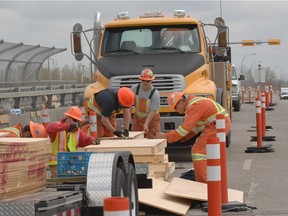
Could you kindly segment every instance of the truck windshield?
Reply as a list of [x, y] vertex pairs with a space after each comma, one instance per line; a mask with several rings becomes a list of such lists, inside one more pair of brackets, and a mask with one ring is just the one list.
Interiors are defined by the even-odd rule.
[[108, 28], [105, 30], [102, 47], [102, 56], [129, 54], [140, 54], [163, 53], [173, 53], [177, 52], [182, 53], [200, 53], [200, 46], [199, 33], [196, 25], [189, 25], [165, 26], [149, 26], [117, 28]]

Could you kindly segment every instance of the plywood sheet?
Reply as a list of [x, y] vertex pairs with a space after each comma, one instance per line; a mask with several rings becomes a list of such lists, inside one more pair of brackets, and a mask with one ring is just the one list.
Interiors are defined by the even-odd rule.
[[90, 145], [86, 147], [85, 146], [85, 151], [99, 152], [118, 151], [129, 151], [134, 155], [149, 155], [157, 153], [162, 151], [167, 146], [167, 142], [166, 139], [137, 139], [133, 140], [102, 140], [100, 141], [100, 145]]
[[[129, 139], [144, 139], [144, 132], [142, 131], [129, 131]], [[115, 136], [113, 137], [102, 137], [98, 139], [103, 140], [114, 140], [112, 139], [118, 140], [119, 138]]]
[[192, 202], [191, 200], [176, 197], [170, 196], [166, 194], [163, 193], [166, 188], [169, 184], [170, 183], [157, 179], [153, 179], [153, 188], [151, 189], [138, 189], [139, 193], [139, 202], [146, 205], [160, 209], [166, 211], [179, 215], [185, 215], [189, 209]]
[[136, 163], [164, 163], [164, 162], [166, 158], [165, 154], [165, 150], [162, 150], [161, 152], [153, 154], [154, 155], [133, 155], [134, 161]]
[[[207, 184], [193, 181], [180, 178], [174, 177], [167, 187], [164, 192], [165, 194], [177, 197], [192, 199], [194, 200], [207, 201]], [[245, 194], [241, 191], [230, 189], [228, 189], [228, 201], [237, 201], [243, 203], [244, 195]]]

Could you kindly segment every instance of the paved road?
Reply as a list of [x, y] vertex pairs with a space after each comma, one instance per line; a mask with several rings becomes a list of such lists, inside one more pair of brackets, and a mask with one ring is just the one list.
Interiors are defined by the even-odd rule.
[[[281, 216], [288, 215], [288, 182], [287, 184], [288, 175], [288, 117], [287, 113], [288, 109], [288, 101], [280, 101], [276, 93], [273, 95], [273, 102], [278, 104], [274, 107], [274, 111], [266, 111], [266, 125], [274, 128], [266, 132], [266, 136], [276, 136], [276, 141], [264, 141], [263, 145], [271, 144], [275, 152], [267, 153], [245, 153], [247, 147], [257, 146], [257, 142], [251, 142], [251, 136], [256, 136], [256, 132], [247, 132], [254, 129], [250, 127], [256, 125], [256, 110], [254, 104], [242, 104], [241, 112], [233, 112], [232, 137], [232, 141], [231, 145], [227, 150], [228, 184], [229, 188], [244, 191], [244, 203], [249, 206], [258, 208], [252, 211], [228, 212], [222, 214], [225, 215], [258, 215]], [[198, 209], [190, 209], [187, 215], [209, 215]], [[187, 168], [191, 167], [190, 162], [180, 162], [175, 164], [177, 168], [183, 167]], [[179, 176], [183, 169], [177, 169], [173, 175]]]

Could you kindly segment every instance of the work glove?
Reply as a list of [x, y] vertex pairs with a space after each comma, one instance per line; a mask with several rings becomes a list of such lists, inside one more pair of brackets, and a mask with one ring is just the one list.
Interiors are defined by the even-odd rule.
[[91, 144], [94, 145], [99, 145], [100, 144], [100, 140], [97, 138], [95, 138], [92, 142]]
[[67, 132], [70, 132], [77, 129], [79, 127], [75, 124], [70, 124], [69, 129], [68, 127]]
[[126, 136], [122, 133], [124, 132], [118, 131], [117, 130], [113, 132], [114, 135], [118, 137], [124, 138]]
[[129, 131], [126, 129], [124, 129], [123, 132], [122, 132], [125, 137], [129, 137]]

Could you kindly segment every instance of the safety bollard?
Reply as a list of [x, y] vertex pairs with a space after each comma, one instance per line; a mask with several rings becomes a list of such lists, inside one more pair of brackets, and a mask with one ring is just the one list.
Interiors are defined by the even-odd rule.
[[270, 86], [269, 92], [270, 94], [270, 105], [269, 103], [270, 107], [272, 105], [273, 106], [274, 105], [273, 102], [273, 88], [271, 84]]
[[86, 110], [84, 106], [81, 106], [80, 109], [82, 113], [82, 120], [85, 121], [86, 119]]
[[261, 97], [260, 92], [260, 87], [261, 86], [257, 85], [257, 94], [256, 98], [260, 98]]
[[[272, 145], [262, 145], [263, 138], [262, 131], [262, 116], [261, 111], [262, 113], [262, 108], [263, 101], [259, 101], [261, 100], [258, 98], [255, 99], [256, 107], [256, 122], [257, 136], [255, 137], [257, 141], [257, 147], [246, 147], [248, 148], [244, 151], [247, 153], [259, 153], [270, 152], [274, 152], [274, 149], [271, 148]], [[253, 141], [254, 141], [254, 139], [250, 140]], [[265, 103], [264, 101], [264, 105], [265, 107]], [[261, 96], [264, 97], [266, 96]]]
[[48, 108], [42, 108], [41, 113], [42, 121], [42, 125], [46, 128], [47, 127], [49, 123]]
[[262, 136], [263, 138], [266, 134], [266, 96], [264, 90], [261, 95], [261, 118], [262, 128], [261, 126], [262, 130]]
[[257, 147], [262, 147], [262, 122], [261, 107], [261, 103], [259, 98], [256, 98], [256, 122], [257, 138]]
[[248, 103], [251, 103], [251, 87], [249, 85], [248, 92]]
[[220, 157], [220, 149], [219, 138], [215, 137], [216, 138], [208, 138], [207, 141], [206, 151], [207, 157], [207, 178], [208, 200], [208, 216], [221, 216], [222, 214], [221, 197], [221, 178]]
[[269, 85], [265, 85], [265, 102], [266, 108], [269, 108], [270, 107], [269, 94]]
[[130, 215], [129, 206], [129, 198], [127, 197], [113, 197], [109, 198], [105, 198], [104, 201], [103, 215], [106, 216], [128, 216]]
[[241, 100], [243, 101], [241, 101], [243, 105], [245, 96], [245, 90], [243, 86], [241, 92], [242, 93], [242, 97]]
[[90, 135], [96, 138], [98, 137], [97, 130], [97, 119], [96, 112], [91, 111], [90, 114], [90, 124], [91, 122], [90, 129]]
[[217, 137], [219, 138], [220, 144], [220, 149], [221, 161], [220, 159], [221, 165], [221, 198], [222, 204], [224, 204], [228, 203], [228, 190], [227, 171], [227, 161], [226, 146], [226, 142], [225, 123], [225, 115], [221, 114], [217, 115], [216, 116], [216, 127]]

